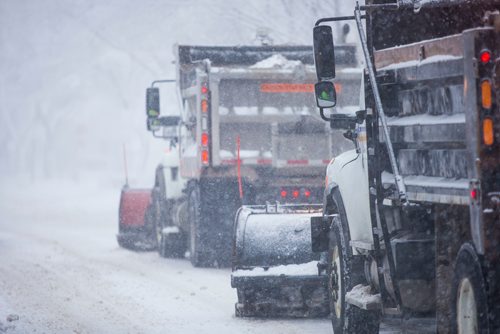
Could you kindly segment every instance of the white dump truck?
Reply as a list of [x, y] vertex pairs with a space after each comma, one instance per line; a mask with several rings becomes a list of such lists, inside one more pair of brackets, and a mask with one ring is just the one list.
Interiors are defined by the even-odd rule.
[[[150, 207], [145, 217], [150, 221], [141, 231], [147, 231], [157, 245], [160, 255], [168, 257], [183, 257], [187, 252], [194, 266], [225, 266], [230, 264], [233, 241], [233, 224], [236, 212], [243, 205], [264, 205], [269, 202], [312, 204], [320, 202], [323, 192], [324, 170], [331, 156], [339, 153], [343, 148], [334, 142], [345, 141], [340, 133], [334, 134], [317, 115], [313, 95], [315, 76], [311, 46], [253, 46], [219, 47], [176, 45], [174, 49], [177, 77], [174, 81], [178, 94], [178, 101], [168, 101], [167, 106], [179, 102], [180, 116], [165, 116], [165, 111], [160, 115], [159, 86], [164, 80], [155, 81], [147, 91], [147, 127], [155, 136], [172, 141], [172, 150], [178, 153], [178, 161], [168, 165], [159, 165], [156, 171], [154, 186], [151, 192]], [[346, 79], [352, 77], [358, 80], [347, 80], [337, 89], [359, 90], [359, 72], [346, 72]], [[346, 65], [356, 62], [351, 45], [339, 49], [339, 54], [343, 53]], [[346, 95], [344, 106], [351, 106], [350, 96]]]

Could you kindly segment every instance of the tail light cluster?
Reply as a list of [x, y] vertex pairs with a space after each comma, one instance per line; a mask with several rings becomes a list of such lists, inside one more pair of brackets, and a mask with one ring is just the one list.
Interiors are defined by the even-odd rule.
[[493, 118], [494, 95], [494, 91], [492, 88], [492, 76], [494, 64], [493, 63], [493, 58], [492, 52], [488, 49], [482, 49], [478, 56], [480, 64], [479, 69], [479, 74], [480, 78], [479, 83], [480, 103], [481, 109], [480, 119], [481, 123], [482, 141], [484, 145], [488, 147], [493, 145], [495, 141], [495, 126]]
[[306, 199], [306, 200], [310, 198], [313, 192], [309, 189], [301, 188], [282, 188], [279, 193], [282, 200], [289, 200]]
[[202, 165], [206, 166], [209, 165], [210, 158], [209, 147], [210, 142], [209, 129], [209, 111], [210, 111], [208, 82], [201, 85], [201, 103], [200, 101], [201, 117], [200, 119], [201, 123], [201, 136], [200, 140], [201, 148], [201, 159]]

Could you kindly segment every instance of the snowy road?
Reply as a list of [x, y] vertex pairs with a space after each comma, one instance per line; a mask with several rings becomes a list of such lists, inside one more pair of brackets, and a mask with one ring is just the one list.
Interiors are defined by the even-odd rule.
[[[100, 191], [95, 186], [77, 187], [71, 184], [46, 184], [33, 187], [27, 184], [11, 184], [3, 182], [0, 197], [0, 333], [236, 333], [331, 333], [329, 320], [260, 320], [235, 318], [233, 309], [236, 298], [235, 292], [230, 286], [230, 270], [195, 269], [186, 260], [163, 260], [155, 253], [136, 253], [118, 248], [115, 239], [119, 188]], [[8, 315], [19, 315], [19, 320], [7, 322]]]
[[[236, 333], [308, 334], [333, 333], [329, 319], [242, 319], [234, 317], [235, 292], [230, 286], [230, 269], [194, 269], [187, 260], [162, 259], [155, 252], [137, 253], [118, 248], [116, 238], [119, 188], [104, 188], [88, 184], [84, 186], [70, 183], [49, 183], [34, 185], [2, 180], [0, 190], [0, 333], [198, 333], [232, 334]], [[382, 324], [382, 333], [400, 333], [395, 326]], [[417, 326], [409, 326], [407, 333], [423, 333], [420, 320]]]

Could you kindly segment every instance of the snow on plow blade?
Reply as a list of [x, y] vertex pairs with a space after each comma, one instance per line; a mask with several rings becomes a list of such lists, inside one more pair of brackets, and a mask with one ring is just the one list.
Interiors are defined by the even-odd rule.
[[321, 205], [277, 205], [275, 206], [244, 206], [237, 212], [234, 228], [233, 251], [233, 262], [231, 280], [232, 287], [237, 289], [238, 301], [235, 306], [235, 316], [248, 316], [267, 317], [278, 316], [301, 317], [316, 317], [327, 316], [329, 312], [327, 296], [327, 280], [325, 275], [319, 273], [318, 267], [319, 255], [311, 251], [310, 216], [321, 216]]
[[154, 234], [151, 222], [150, 211], [151, 189], [132, 189], [126, 186], [122, 188], [119, 209], [119, 232], [117, 235], [118, 244], [122, 247], [137, 250], [149, 250], [154, 249]]

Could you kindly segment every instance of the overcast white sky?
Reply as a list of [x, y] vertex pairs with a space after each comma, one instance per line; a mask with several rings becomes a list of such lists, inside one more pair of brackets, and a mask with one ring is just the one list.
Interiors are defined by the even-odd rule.
[[[19, 176], [33, 180], [49, 178], [68, 178], [78, 181], [90, 179], [108, 180], [114, 183], [123, 181], [122, 145], [126, 144], [132, 183], [148, 186], [152, 183], [153, 171], [166, 144], [152, 138], [145, 128], [144, 103], [144, 90], [153, 79], [173, 77], [172, 44], [230, 45], [254, 43], [256, 28], [268, 27], [275, 44], [312, 44], [312, 27], [318, 18], [337, 14], [339, 9], [334, 1], [272, 0], [148, 0], [144, 1], [120, 0], [102, 1], [88, 0], [2, 0], [0, 6], [0, 173], [8, 177]], [[175, 100], [169, 108], [175, 110]], [[339, 1], [346, 8], [346, 1]]]

